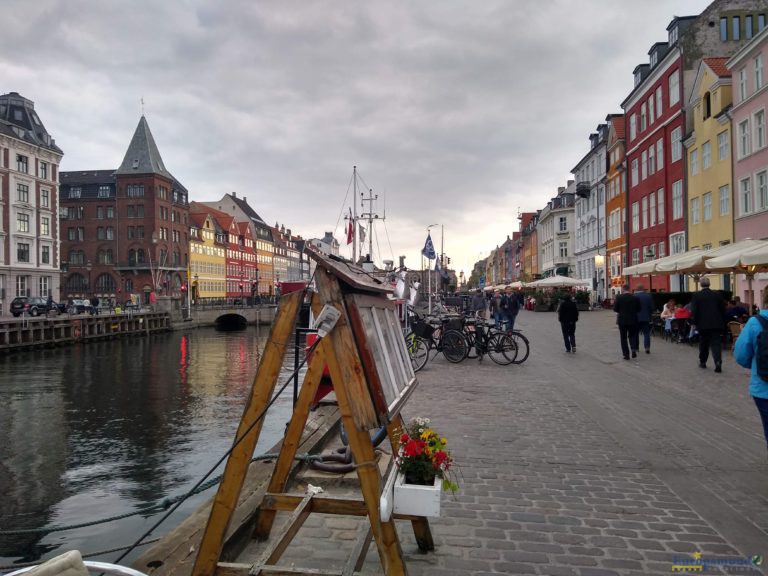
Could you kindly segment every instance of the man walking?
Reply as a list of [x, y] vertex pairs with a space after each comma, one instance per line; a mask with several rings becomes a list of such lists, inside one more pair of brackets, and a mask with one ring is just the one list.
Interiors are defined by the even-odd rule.
[[481, 317], [485, 318], [486, 302], [485, 298], [481, 289], [477, 289], [475, 294], [472, 299], [471, 304], [471, 311]]
[[629, 284], [622, 285], [622, 293], [616, 297], [613, 309], [617, 314], [617, 320], [620, 336], [620, 341], [623, 357], [626, 361], [630, 359], [630, 348], [631, 350], [632, 358], [636, 358], [639, 345], [638, 340], [638, 314], [640, 311], [640, 301], [631, 293]]
[[643, 285], [638, 285], [635, 295], [640, 304], [640, 310], [638, 313], [638, 341], [639, 339], [639, 332], [643, 334], [644, 349], [646, 354], [650, 354], [651, 334], [651, 323], [653, 311], [653, 300], [650, 294], [646, 292]]
[[721, 364], [722, 334], [726, 326], [725, 302], [721, 294], [710, 289], [710, 279], [705, 276], [700, 281], [701, 290], [693, 295], [691, 302], [692, 321], [699, 333], [699, 366], [705, 369], [710, 349], [715, 365], [715, 372], [722, 372]]
[[579, 317], [579, 312], [577, 307], [570, 294], [565, 294], [561, 303], [558, 309], [558, 319], [560, 323], [566, 350], [568, 353], [576, 353], [575, 335], [576, 323]]
[[503, 315], [503, 321], [506, 325], [505, 329], [509, 331], [513, 330], [516, 318], [520, 308], [518, 297], [510, 286], [505, 286], [505, 293], [501, 299], [501, 307]]

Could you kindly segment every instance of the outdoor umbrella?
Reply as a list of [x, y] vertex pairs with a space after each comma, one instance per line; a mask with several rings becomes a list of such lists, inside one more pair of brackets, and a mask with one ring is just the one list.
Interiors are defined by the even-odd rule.
[[515, 289], [523, 288], [524, 286], [523, 282], [519, 281], [515, 281], [510, 284], [510, 288], [511, 286], [514, 290]]
[[766, 242], [758, 240], [747, 239], [723, 245], [707, 250], [696, 249], [685, 252], [663, 262], [660, 261], [656, 268], [657, 272], [688, 274], [704, 274], [710, 272], [706, 265], [709, 259], [733, 255], [737, 255], [761, 245], [766, 244]]
[[708, 273], [738, 273], [745, 274], [748, 284], [749, 304], [750, 308], [754, 304], [752, 294], [752, 283], [755, 273], [768, 271], [768, 240], [753, 241], [742, 250], [729, 252], [720, 256], [706, 260], [705, 264]]
[[653, 260], [650, 260], [624, 268], [623, 275], [628, 276], [637, 276], [654, 274], [659, 273], [659, 265], [676, 260], [681, 254], [676, 254]]
[[555, 275], [527, 284], [528, 287], [543, 288], [559, 288], [584, 286], [589, 285], [589, 281], [572, 278], [559, 275]]

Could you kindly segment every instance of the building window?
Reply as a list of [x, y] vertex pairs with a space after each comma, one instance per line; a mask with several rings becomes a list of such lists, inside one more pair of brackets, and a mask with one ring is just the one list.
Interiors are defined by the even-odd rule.
[[70, 187], [68, 195], [68, 198], [72, 199], [76, 199], [81, 197], [81, 193], [82, 191], [80, 187]]
[[683, 195], [682, 180], [678, 180], [672, 184], [672, 216], [673, 220], [679, 219], [683, 217]]
[[720, 17], [720, 41], [727, 41], [728, 37], [728, 21], [727, 17]]
[[100, 185], [98, 189], [98, 198], [108, 198], [110, 195], [110, 186], [106, 185]]
[[648, 226], [648, 200], [646, 195], [641, 200], [642, 229], [646, 229]]
[[640, 113], [640, 128], [641, 132], [645, 130], [647, 127], [647, 116], [646, 105], [644, 102], [641, 106]]
[[638, 184], [638, 159], [633, 159], [631, 165], [631, 177], [632, 185], [635, 186]]
[[16, 159], [17, 165], [17, 172], [28, 173], [28, 157], [17, 153]]
[[651, 145], [648, 150], [648, 174], [649, 176], [655, 173], [655, 146]]
[[762, 149], [766, 145], [765, 128], [765, 110], [763, 109], [754, 114], [753, 118], [754, 124], [754, 137], [755, 151]]
[[685, 232], [674, 234], [669, 236], [671, 249], [670, 254], [677, 254], [685, 252]]
[[41, 217], [41, 235], [45, 236], [49, 236], [50, 234], [50, 221], [49, 217]]
[[692, 176], [697, 175], [699, 171], [698, 162], [698, 150], [693, 150], [690, 154], [690, 171]]
[[114, 219], [114, 207], [112, 206], [107, 206], [106, 209], [106, 218], [109, 219]]
[[690, 202], [691, 225], [697, 225], [700, 221], [700, 198], [693, 198]]
[[28, 296], [28, 276], [18, 275], [16, 278], [16, 296]]
[[741, 37], [740, 22], [740, 16], [732, 16], [732, 40], [738, 41]]
[[635, 233], [639, 232], [639, 206], [637, 202], [633, 202], [631, 209], [632, 227], [632, 232]]
[[708, 221], [712, 219], [712, 192], [707, 192], [702, 196], [703, 212], [703, 220]]
[[728, 157], [729, 145], [729, 140], [727, 131], [723, 131], [718, 134], [718, 158], [720, 161], [724, 160]]
[[559, 231], [562, 232], [566, 232], [567, 230], [567, 218], [564, 216], [560, 216], [559, 219]]
[[632, 251], [632, 265], [637, 265], [639, 262], [639, 249], [635, 247]]
[[674, 162], [679, 160], [682, 158], [681, 127], [676, 127], [671, 133], [671, 161]]
[[130, 239], [134, 239], [135, 237], [135, 227], [133, 226], [128, 226], [127, 229], [127, 238]]
[[656, 208], [656, 194], [652, 191], [648, 198], [649, 208], [649, 226], [652, 227], [656, 225], [656, 219], [657, 215]]
[[568, 243], [564, 241], [560, 241], [562, 242], [559, 242], [559, 254], [561, 258], [564, 258], [568, 257]]
[[102, 206], [97, 206], [96, 213], [96, 218], [99, 219], [104, 219], [104, 207]]
[[766, 17], [764, 14], [760, 14], [759, 13], [757, 23], [758, 21], [758, 32], [762, 31], [765, 27]]
[[144, 185], [140, 184], [131, 184], [127, 186], [127, 197], [144, 197]]
[[762, 210], [768, 208], [768, 172], [765, 170], [756, 174], [756, 191], [757, 209]]
[[719, 188], [719, 210], [720, 216], [728, 215], [730, 211], [730, 189], [728, 184]]
[[105, 234], [104, 227], [99, 226], [98, 228], [97, 226], [97, 240], [104, 240], [105, 238]]
[[41, 195], [40, 193], [41, 203], [41, 207], [46, 208], [48, 208], [50, 204], [50, 191], [46, 189], [41, 189]]
[[744, 215], [751, 213], [753, 210], [753, 206], [751, 188], [751, 181], [749, 177], [744, 179], [739, 182], [739, 187], [741, 202], [741, 214]]
[[742, 102], [747, 99], [747, 73], [746, 68], [742, 68], [739, 72], [739, 101]]
[[753, 16], [748, 14], [745, 18], [745, 38], [750, 40], [753, 36]]
[[658, 170], [662, 170], [664, 167], [664, 143], [663, 138], [657, 141], [656, 146], [657, 168]]
[[39, 164], [39, 177], [42, 179], [47, 180], [48, 178], [48, 163], [46, 162], [42, 162], [42, 160]]
[[662, 258], [666, 256], [665, 241], [660, 241], [658, 245], [658, 254], [659, 258]]
[[670, 106], [672, 106], [679, 102], [680, 98], [679, 74], [679, 70], [677, 70], [671, 74], [669, 78], [669, 98]]
[[637, 132], [637, 121], [636, 116], [637, 115], [633, 114], [630, 117], [630, 124], [629, 129], [630, 135], [630, 139], [633, 140], [636, 138]]
[[647, 151], [644, 150], [641, 154], [641, 180], [646, 179], [648, 174]]
[[21, 242], [17, 244], [17, 261], [26, 263], [30, 262], [30, 244]]
[[29, 186], [22, 184], [17, 184], [17, 201], [24, 203], [29, 203]]
[[738, 124], [739, 150], [739, 157], [742, 158], [747, 156], [750, 152], [750, 145], [749, 122], [747, 119]]
[[23, 213], [17, 213], [17, 232], [29, 233], [29, 214]]
[[658, 86], [655, 91], [656, 109], [656, 118], [660, 118], [662, 114], [662, 90], [661, 86]]
[[705, 170], [711, 167], [711, 144], [709, 140], [702, 145], [702, 169]]
[[704, 96], [702, 102], [702, 111], [703, 120], [708, 119], [711, 115], [711, 95], [708, 91]]
[[48, 246], [42, 246], [41, 258], [41, 262], [44, 264], [50, 264], [50, 247]]
[[114, 238], [114, 230], [112, 226], [108, 226], [107, 228], [106, 226], [106, 239], [109, 240], [113, 240]]

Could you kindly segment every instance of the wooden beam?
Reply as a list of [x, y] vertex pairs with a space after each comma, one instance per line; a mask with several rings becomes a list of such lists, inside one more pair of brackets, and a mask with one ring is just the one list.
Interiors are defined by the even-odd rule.
[[[269, 566], [264, 566], [257, 572], [253, 572], [253, 574], [261, 574], [275, 576], [343, 576], [341, 570], [333, 570], [302, 568], [282, 566]], [[234, 563], [224, 563], [222, 562], [218, 564], [216, 576], [249, 576], [251, 573], [252, 565], [248, 564]]]
[[314, 494], [308, 494], [303, 498], [301, 502], [294, 510], [273, 541], [261, 555], [261, 559], [254, 564], [254, 574], [258, 574], [262, 566], [274, 564], [278, 562], [283, 553], [309, 516], [312, 510], [311, 502]]
[[362, 569], [372, 538], [372, 533], [370, 524], [366, 523], [361, 529], [351, 554], [342, 572], [343, 576], [352, 576], [354, 572], [358, 572]]
[[235, 438], [245, 437], [234, 449], [227, 460], [223, 477], [218, 489], [192, 573], [195, 576], [213, 576], [223, 547], [225, 534], [240, 494], [247, 470], [262, 428], [264, 420], [255, 421], [271, 399], [282, 364], [291, 333], [294, 328], [304, 291], [298, 291], [282, 297], [272, 329], [251, 388], [251, 392], [236, 434]]

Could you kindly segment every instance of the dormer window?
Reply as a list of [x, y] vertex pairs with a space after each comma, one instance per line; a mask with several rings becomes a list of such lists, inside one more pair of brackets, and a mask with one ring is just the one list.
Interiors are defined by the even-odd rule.
[[636, 87], [641, 83], [642, 77], [640, 70], [635, 71], [634, 82], [634, 86]]
[[711, 115], [711, 95], [708, 91], [703, 98], [703, 118], [704, 120], [708, 119]]
[[138, 169], [139, 165], [139, 161], [138, 159], [134, 159], [132, 163], [132, 168], [134, 169]]
[[651, 67], [655, 67], [658, 62], [658, 53], [659, 52], [655, 51], [651, 53], [650, 62]]
[[678, 39], [678, 28], [679, 27], [675, 26], [669, 31], [669, 42], [670, 46], [671, 46], [677, 43]]

